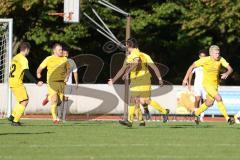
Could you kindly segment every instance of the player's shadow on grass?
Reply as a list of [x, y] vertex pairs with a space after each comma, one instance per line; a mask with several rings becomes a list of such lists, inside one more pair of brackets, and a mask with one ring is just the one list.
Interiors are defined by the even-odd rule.
[[37, 132], [33, 133], [25, 132], [26, 133], [22, 132], [23, 133], [19, 132], [21, 133], [17, 132], [19, 133], [0, 133], [0, 136], [9, 135], [28, 135], [37, 134], [35, 135], [44, 134], [52, 134], [56, 132]]
[[183, 128], [214, 128], [214, 126], [212, 125], [199, 125], [194, 124], [190, 125], [173, 125], [166, 127], [169, 128], [178, 129], [178, 128], [182, 129]]

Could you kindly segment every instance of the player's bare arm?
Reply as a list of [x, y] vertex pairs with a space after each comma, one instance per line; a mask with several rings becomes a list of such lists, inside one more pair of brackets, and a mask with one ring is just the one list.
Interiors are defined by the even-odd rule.
[[155, 64], [153, 63], [148, 63], [148, 67], [149, 65], [151, 67], [158, 78], [160, 86], [163, 86], [163, 82], [161, 74], [159, 70]]
[[42, 81], [38, 81], [30, 72], [29, 69], [25, 69], [24, 72], [25, 77], [29, 80], [30, 80], [30, 82], [34, 83], [39, 86], [42, 86], [43, 82]]
[[221, 74], [221, 79], [227, 79], [228, 77], [233, 71], [232, 67], [229, 65], [226, 67], [227, 71], [226, 72]]
[[74, 77], [75, 81], [76, 87], [78, 87], [78, 72], [73, 72]]
[[66, 73], [65, 77], [64, 82], [67, 82], [69, 78], [71, 70], [70, 72], [70, 65], [67, 61], [66, 66]]
[[41, 79], [39, 78], [41, 78], [41, 75], [43, 68], [42, 68], [39, 66], [37, 70], [37, 78]]
[[109, 85], [111, 85], [115, 83], [124, 73], [128, 66], [127, 65], [123, 65], [116, 75], [115, 75], [113, 79], [109, 79], [108, 82]]
[[192, 72], [194, 68], [196, 68], [195, 64], [193, 63], [188, 69], [186, 74], [183, 80], [182, 85], [184, 85], [184, 86], [188, 85], [188, 81], [189, 77]]

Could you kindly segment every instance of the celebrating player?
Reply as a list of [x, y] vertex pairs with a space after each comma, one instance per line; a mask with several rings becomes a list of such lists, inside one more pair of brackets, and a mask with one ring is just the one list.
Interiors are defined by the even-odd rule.
[[37, 77], [41, 79], [41, 74], [43, 69], [47, 67], [47, 77], [48, 97], [49, 101], [50, 99], [51, 105], [51, 111], [52, 117], [54, 124], [58, 124], [59, 123], [59, 119], [56, 114], [57, 110], [57, 106], [60, 105], [63, 100], [64, 91], [65, 87], [65, 81], [66, 83], [69, 77], [69, 63], [67, 62], [67, 58], [63, 56], [62, 47], [60, 44], [56, 43], [57, 44], [54, 44], [52, 49], [53, 51], [53, 55], [49, 56], [43, 60], [43, 61], [40, 65], [37, 70]]
[[11, 68], [9, 78], [9, 85], [13, 93], [16, 98], [17, 102], [14, 108], [12, 113], [8, 119], [10, 121], [11, 121], [13, 126], [21, 126], [20, 119], [24, 112], [29, 100], [26, 89], [23, 84], [23, 77], [26, 76], [30, 81], [35, 83], [39, 86], [40, 86], [44, 83], [41, 81], [37, 81], [32, 75], [29, 70], [28, 61], [26, 57], [29, 54], [31, 46], [28, 42], [22, 42], [20, 46], [20, 53], [13, 57], [11, 65]]
[[218, 87], [219, 81], [218, 77], [220, 73], [220, 69], [222, 65], [224, 67], [228, 70], [226, 72], [221, 74], [221, 79], [227, 79], [227, 78], [233, 71], [232, 67], [229, 64], [224, 58], [220, 56], [220, 49], [217, 45], [214, 45], [210, 46], [209, 51], [210, 56], [202, 58], [194, 62], [189, 68], [185, 76], [183, 81], [183, 85], [187, 85], [188, 83], [189, 76], [193, 70], [194, 68], [202, 66], [203, 68], [203, 86], [207, 94], [207, 98], [205, 102], [200, 106], [200, 108], [195, 111], [194, 114], [197, 118], [195, 121], [198, 125], [200, 121], [199, 115], [203, 112], [208, 109], [208, 107], [212, 106], [215, 99], [217, 101], [217, 105], [221, 113], [222, 113], [226, 120], [230, 125], [234, 124], [234, 119], [229, 117], [227, 113], [226, 108], [222, 100], [221, 96], [218, 92]]
[[[203, 75], [203, 69], [200, 65], [200, 67], [197, 67], [194, 69], [193, 70], [189, 76], [189, 80], [188, 85], [189, 90], [191, 90], [191, 83], [193, 74], [195, 74], [194, 83], [194, 89], [195, 103], [195, 107], [196, 109], [200, 107], [200, 104], [206, 100], [206, 92], [203, 87], [202, 85]], [[200, 50], [198, 54], [198, 55], [200, 59], [207, 56], [208, 55], [207, 51], [203, 50]], [[200, 121], [203, 121], [204, 113], [203, 111], [200, 115]]]

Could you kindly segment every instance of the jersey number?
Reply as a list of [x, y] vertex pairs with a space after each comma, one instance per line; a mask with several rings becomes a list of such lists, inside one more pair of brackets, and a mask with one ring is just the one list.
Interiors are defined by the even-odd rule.
[[12, 64], [11, 66], [10, 77], [13, 78], [14, 78], [14, 73], [16, 69], [16, 64]]

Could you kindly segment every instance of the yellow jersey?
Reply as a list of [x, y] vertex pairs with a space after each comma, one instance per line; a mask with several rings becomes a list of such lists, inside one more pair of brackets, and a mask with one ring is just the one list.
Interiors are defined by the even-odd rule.
[[208, 57], [204, 57], [194, 62], [195, 66], [197, 67], [202, 66], [203, 68], [203, 85], [205, 86], [209, 85], [213, 85], [217, 86], [219, 83], [219, 75], [221, 67], [221, 66], [225, 67], [225, 68], [229, 66], [229, 64], [225, 59], [221, 57], [219, 60], [215, 60], [209, 56]]
[[18, 53], [17, 55], [13, 57], [11, 64], [10, 72], [9, 77], [9, 86], [11, 87], [15, 87], [23, 85], [23, 81], [24, 71], [25, 69], [29, 69], [28, 62], [27, 58], [21, 53]]
[[67, 70], [69, 69], [69, 65], [66, 57], [60, 57], [53, 55], [51, 56], [49, 56], [43, 60], [43, 61], [40, 65], [41, 68], [43, 69], [47, 67], [47, 83], [52, 82], [64, 81], [67, 74]]
[[136, 48], [136, 49], [133, 50], [130, 55], [127, 56], [126, 61], [127, 64], [134, 63], [134, 59], [139, 58], [139, 62], [140, 61], [136, 68], [131, 71], [130, 75], [130, 79], [133, 80], [137, 78], [150, 78], [151, 76], [151, 75], [148, 69], [148, 65], [149, 63], [153, 63], [153, 62], [150, 56], [144, 53], [139, 51], [140, 50]]

